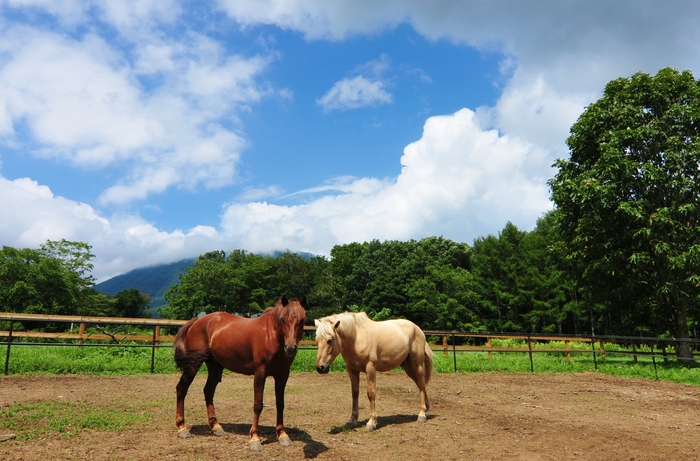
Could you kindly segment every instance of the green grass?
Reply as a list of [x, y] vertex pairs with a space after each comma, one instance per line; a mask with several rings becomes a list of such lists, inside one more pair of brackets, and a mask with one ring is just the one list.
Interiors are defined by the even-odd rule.
[[69, 438], [85, 430], [90, 430], [120, 432], [132, 425], [149, 421], [153, 418], [148, 412], [118, 409], [103, 409], [83, 403], [52, 400], [44, 402], [30, 403], [0, 407], [0, 432], [11, 432], [16, 433], [18, 440], [30, 440], [47, 433], [58, 433], [64, 437]]
[[[47, 346], [28, 346], [12, 345], [9, 369], [9, 374], [90, 374], [129, 375], [150, 373], [151, 361], [151, 348]], [[693, 362], [680, 362], [676, 360], [673, 351], [669, 349], [667, 361], [660, 357], [656, 357], [656, 367], [650, 357], [639, 356], [636, 363], [630, 355], [615, 355], [614, 351], [624, 351], [624, 347], [613, 344], [606, 344], [606, 355], [604, 361], [597, 350], [596, 364], [590, 351], [590, 344], [580, 343], [570, 343], [571, 351], [581, 350], [586, 353], [571, 353], [571, 360], [567, 361], [563, 353], [534, 352], [532, 366], [536, 374], [551, 373], [571, 373], [596, 371], [607, 374], [616, 376], [663, 380], [700, 386], [700, 364]], [[494, 352], [491, 360], [486, 352], [457, 352], [456, 357], [457, 373], [531, 373], [531, 364], [528, 352]], [[162, 345], [155, 353], [155, 373], [178, 373], [173, 360], [173, 354], [171, 345]], [[292, 371], [312, 373], [315, 369], [316, 349], [301, 349], [292, 366]], [[441, 350], [435, 353], [435, 370], [439, 373], [454, 373], [455, 358], [450, 350], [446, 358]], [[527, 347], [523, 341], [509, 339], [498, 344], [495, 339], [493, 347]], [[342, 357], [338, 357], [331, 368], [331, 372], [345, 372]], [[564, 348], [563, 344], [544, 345], [533, 343], [533, 350], [545, 348]], [[0, 366], [4, 366], [6, 346], [0, 346]], [[206, 373], [204, 366], [199, 373]]]

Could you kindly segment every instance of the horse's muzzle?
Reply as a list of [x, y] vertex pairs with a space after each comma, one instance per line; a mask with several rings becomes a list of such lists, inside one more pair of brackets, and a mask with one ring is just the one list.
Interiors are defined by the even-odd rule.
[[298, 350], [298, 346], [297, 345], [289, 346], [285, 345], [284, 348], [285, 353], [287, 356], [288, 357], [295, 357], [296, 354]]
[[321, 365], [323, 366], [317, 366], [316, 368], [317, 372], [321, 374], [325, 374], [329, 372], [330, 368], [329, 366], [325, 366]]

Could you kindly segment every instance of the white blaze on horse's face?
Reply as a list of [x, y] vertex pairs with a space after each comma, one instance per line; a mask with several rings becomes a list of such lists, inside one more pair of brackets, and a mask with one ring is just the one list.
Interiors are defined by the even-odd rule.
[[340, 346], [335, 329], [339, 326], [340, 321], [336, 322], [334, 326], [330, 321], [324, 321], [314, 320], [317, 328], [316, 333], [317, 352], [316, 369], [319, 373], [325, 374], [329, 372], [331, 366], [334, 360], [340, 352]]

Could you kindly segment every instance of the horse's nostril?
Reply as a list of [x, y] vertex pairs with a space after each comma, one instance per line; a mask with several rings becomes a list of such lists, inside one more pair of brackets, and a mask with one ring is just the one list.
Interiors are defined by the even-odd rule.
[[319, 366], [317, 367], [316, 368], [317, 372], [322, 373], [324, 371], [324, 367], [323, 366]]

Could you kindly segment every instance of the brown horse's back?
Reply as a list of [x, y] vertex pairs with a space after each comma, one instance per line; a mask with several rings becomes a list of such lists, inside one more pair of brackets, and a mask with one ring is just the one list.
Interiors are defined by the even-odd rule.
[[[277, 342], [267, 337], [274, 333], [272, 311], [254, 319], [246, 318], [223, 312], [215, 312], [200, 318], [192, 319], [182, 326], [175, 339], [175, 361], [178, 368], [184, 371], [189, 368], [210, 360], [214, 360], [225, 368], [238, 373], [249, 375], [254, 373], [258, 365], [265, 362], [272, 366], [284, 365], [276, 361], [274, 356], [280, 356], [280, 361], [291, 364], [291, 360], [286, 360]], [[216, 342], [216, 347], [211, 346]]]

